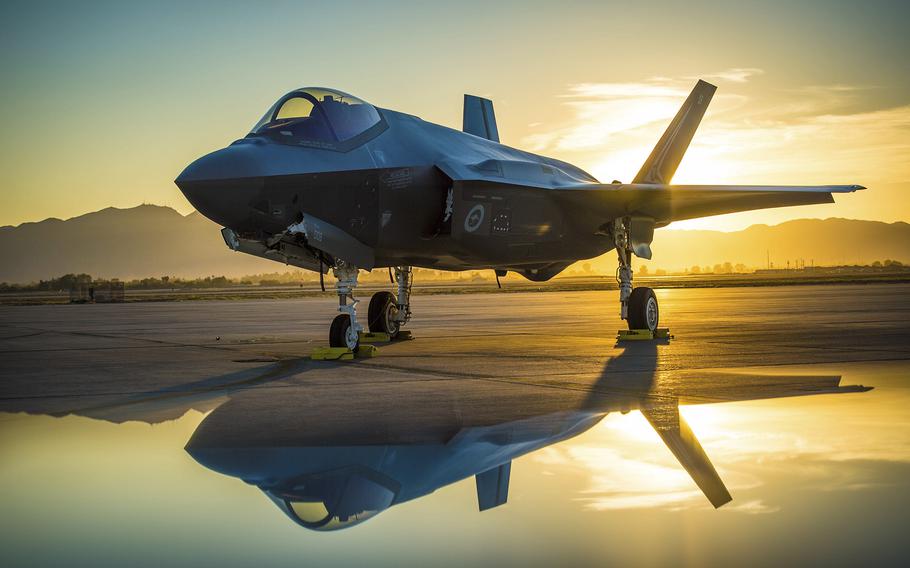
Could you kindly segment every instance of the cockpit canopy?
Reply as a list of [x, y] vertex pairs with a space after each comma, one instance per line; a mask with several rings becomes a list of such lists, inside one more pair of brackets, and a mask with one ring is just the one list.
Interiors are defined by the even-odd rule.
[[378, 134], [384, 124], [376, 108], [362, 100], [343, 92], [322, 88], [302, 88], [287, 94], [271, 107], [251, 131], [250, 136], [265, 136], [277, 142], [292, 145], [304, 145], [337, 149], [361, 141], [361, 136], [368, 138], [367, 133]]

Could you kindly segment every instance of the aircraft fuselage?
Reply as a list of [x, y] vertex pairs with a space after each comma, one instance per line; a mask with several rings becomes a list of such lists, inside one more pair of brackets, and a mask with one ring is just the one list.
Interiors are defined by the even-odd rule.
[[[383, 123], [368, 139], [343, 151], [309, 144], [287, 145], [259, 135], [248, 136], [191, 164], [176, 182], [195, 208], [214, 221], [248, 238], [263, 240], [286, 231], [288, 227], [311, 216], [333, 225], [375, 251], [375, 265], [366, 268], [406, 265], [442, 269], [496, 268], [526, 271], [531, 277], [551, 264], [557, 272], [576, 259], [594, 257], [613, 248], [613, 240], [587, 231], [573, 231], [572, 215], [545, 188], [549, 180], [597, 182], [594, 178], [570, 164], [529, 153], [395, 111], [378, 109]], [[490, 183], [460, 188], [446, 172], [467, 168], [486, 168]], [[508, 183], [517, 176], [539, 184], [540, 188]]]

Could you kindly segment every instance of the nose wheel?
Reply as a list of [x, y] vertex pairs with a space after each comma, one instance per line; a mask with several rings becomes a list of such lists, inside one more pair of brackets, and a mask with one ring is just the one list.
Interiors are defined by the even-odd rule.
[[337, 347], [346, 348], [352, 351], [356, 352], [359, 347], [359, 334], [352, 325], [350, 316], [346, 314], [339, 314], [333, 320], [330, 329], [329, 339], [331, 347]]

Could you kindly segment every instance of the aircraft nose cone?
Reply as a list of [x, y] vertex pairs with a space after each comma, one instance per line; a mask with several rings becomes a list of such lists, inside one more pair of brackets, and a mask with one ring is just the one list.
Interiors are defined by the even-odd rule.
[[261, 177], [262, 173], [256, 146], [242, 140], [232, 145], [204, 156], [189, 164], [175, 181], [178, 186], [187, 182], [225, 180], [255, 177]]
[[251, 204], [259, 198], [263, 185], [262, 171], [259, 163], [251, 148], [236, 144], [202, 157], [191, 163], [176, 179], [175, 183], [188, 200], [200, 213], [223, 226], [241, 230], [249, 223]]

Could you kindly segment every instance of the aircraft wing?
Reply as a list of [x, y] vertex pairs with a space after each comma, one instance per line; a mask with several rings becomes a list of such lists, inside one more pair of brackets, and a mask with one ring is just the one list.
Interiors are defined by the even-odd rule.
[[859, 185], [779, 186], [749, 185], [676, 185], [654, 184], [581, 184], [574, 186], [555, 189], [563, 200], [605, 220], [626, 216], [651, 218], [658, 227], [674, 221], [760, 209], [834, 202], [833, 194], [854, 192], [865, 188]]

